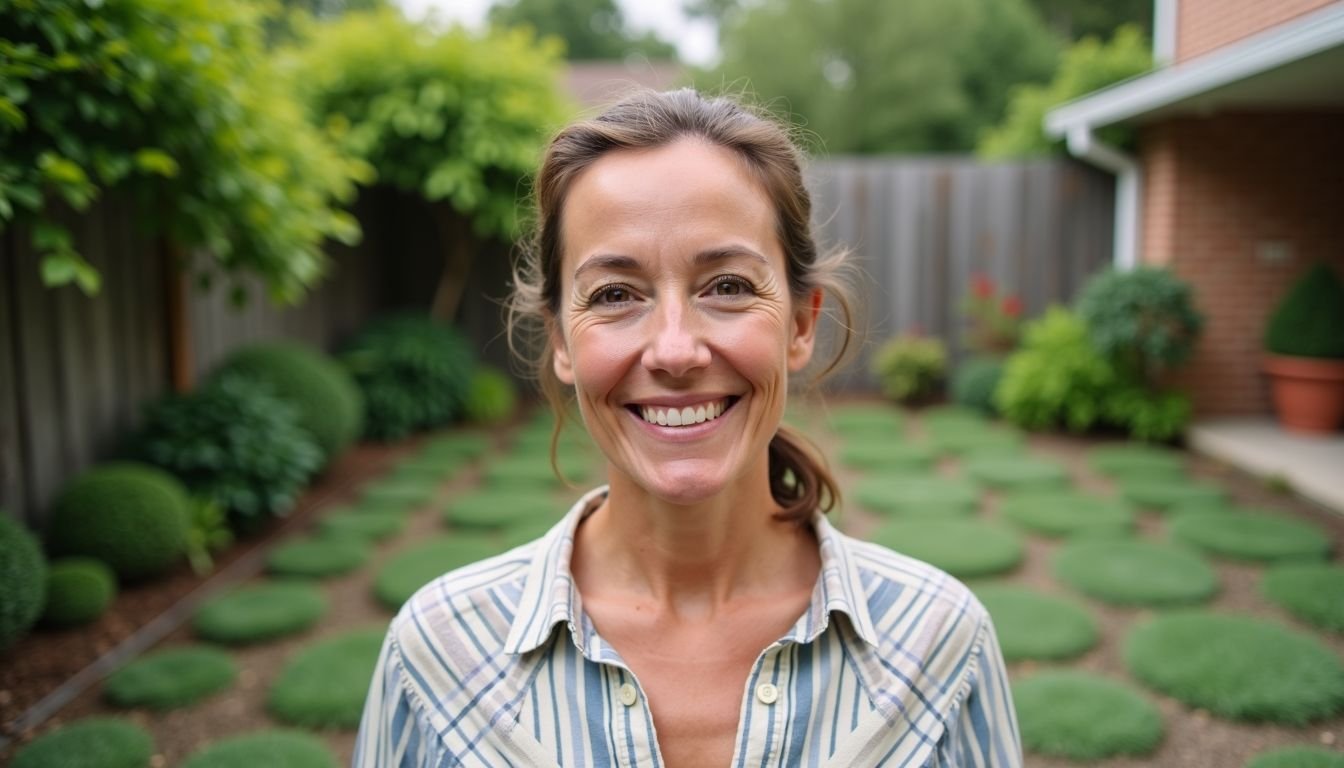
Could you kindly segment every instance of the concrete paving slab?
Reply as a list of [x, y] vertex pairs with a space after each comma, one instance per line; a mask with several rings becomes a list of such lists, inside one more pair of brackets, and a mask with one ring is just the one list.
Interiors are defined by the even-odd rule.
[[1344, 433], [1316, 436], [1286, 431], [1270, 418], [1228, 418], [1197, 422], [1190, 430], [1188, 443], [1193, 450], [1220, 460], [1263, 478], [1280, 478], [1288, 483], [1293, 492], [1344, 515]]

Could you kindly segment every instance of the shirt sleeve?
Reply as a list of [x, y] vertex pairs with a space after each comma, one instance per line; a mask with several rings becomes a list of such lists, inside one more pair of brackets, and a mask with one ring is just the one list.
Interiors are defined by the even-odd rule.
[[394, 635], [395, 623], [385, 639], [374, 673], [362, 715], [352, 761], [352, 768], [418, 768], [424, 764], [425, 741], [419, 720], [412, 708], [404, 683], [404, 662]]
[[965, 767], [1018, 768], [1023, 765], [1020, 737], [1005, 664], [992, 624], [987, 616], [975, 660], [976, 673], [970, 690], [959, 711], [946, 745], [949, 755], [946, 764]]

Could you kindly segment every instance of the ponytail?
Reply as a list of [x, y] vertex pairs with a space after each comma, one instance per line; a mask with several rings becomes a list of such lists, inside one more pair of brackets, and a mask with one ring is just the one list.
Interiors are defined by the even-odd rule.
[[777, 520], [802, 524], [808, 522], [816, 511], [825, 513], [840, 503], [839, 486], [823, 454], [811, 441], [791, 427], [781, 424], [768, 447], [769, 479], [772, 497], [782, 509], [774, 516]]

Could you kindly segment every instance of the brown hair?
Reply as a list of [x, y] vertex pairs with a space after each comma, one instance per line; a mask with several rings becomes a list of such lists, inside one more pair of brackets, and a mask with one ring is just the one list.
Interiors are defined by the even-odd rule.
[[[509, 340], [512, 349], [522, 320], [534, 320], [538, 354], [528, 359], [558, 419], [552, 441], [552, 461], [555, 465], [555, 446], [567, 411], [565, 386], [555, 377], [548, 325], [560, 310], [561, 223], [566, 199], [575, 178], [609, 151], [663, 147], [685, 136], [701, 139], [736, 152], [760, 183], [776, 214], [776, 231], [786, 256], [788, 285], [795, 300], [805, 300], [816, 288], [830, 293], [843, 314], [838, 351], [817, 377], [818, 381], [841, 365], [853, 345], [853, 304], [848, 286], [848, 253], [842, 250], [820, 254], [811, 229], [811, 199], [803, 181], [801, 152], [782, 126], [726, 97], [706, 98], [690, 88], [666, 92], [640, 91], [615, 104], [595, 118], [574, 123], [560, 131], [549, 144], [534, 184], [535, 216], [533, 236], [514, 271], [514, 286], [508, 305]], [[816, 510], [827, 511], [839, 501], [839, 487], [820, 451], [801, 434], [782, 424], [769, 444], [769, 478], [773, 498], [783, 509], [778, 519], [803, 522]]]

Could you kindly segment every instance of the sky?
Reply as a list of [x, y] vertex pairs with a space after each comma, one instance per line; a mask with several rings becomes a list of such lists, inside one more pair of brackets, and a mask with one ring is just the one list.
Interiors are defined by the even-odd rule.
[[[688, 19], [682, 11], [680, 0], [617, 0], [629, 24], [637, 30], [652, 29], [664, 39], [675, 44], [682, 58], [691, 64], [707, 64], [712, 62], [717, 52], [713, 25], [705, 21]], [[411, 18], [419, 19], [431, 11], [447, 21], [459, 21], [473, 28], [483, 23], [492, 0], [396, 0]]]

